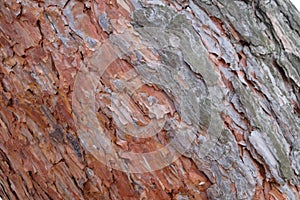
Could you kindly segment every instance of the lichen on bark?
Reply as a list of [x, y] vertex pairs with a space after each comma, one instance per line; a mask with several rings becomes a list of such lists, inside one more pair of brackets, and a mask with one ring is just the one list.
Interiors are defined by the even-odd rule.
[[[179, 0], [169, 1], [165, 0], [55, 1], [4, 1], [0, 2], [0, 166], [0, 196], [4, 199], [300, 199], [300, 67], [300, 14], [289, 1], [277, 0]], [[162, 168], [144, 173], [132, 173], [116, 170], [113, 163], [103, 163], [96, 152], [108, 150], [106, 142], [122, 152], [117, 155], [122, 161], [122, 165], [145, 169], [150, 163], [130, 162], [127, 152], [152, 152], [170, 143], [182, 156]], [[157, 128], [157, 134], [150, 138], [135, 137], [127, 133], [148, 130], [146, 125], [154, 119], [163, 120], [164, 126]], [[98, 131], [93, 135], [87, 132], [94, 128]], [[107, 61], [109, 66], [98, 66]], [[100, 138], [100, 131], [107, 139]], [[83, 112], [92, 112], [84, 117]], [[82, 132], [80, 125], [87, 129]], [[83, 108], [81, 113], [75, 108]], [[130, 85], [124, 85], [129, 79]], [[89, 98], [95, 101], [84, 101]]]

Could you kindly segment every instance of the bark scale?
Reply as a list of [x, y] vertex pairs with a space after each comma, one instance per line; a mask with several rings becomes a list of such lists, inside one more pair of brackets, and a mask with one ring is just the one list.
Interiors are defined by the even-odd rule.
[[[70, 0], [22, 1], [2, 1], [0, 3], [0, 42], [1, 48], [0, 89], [0, 196], [4, 199], [300, 199], [300, 39], [300, 14], [289, 1], [277, 0], [243, 0], [237, 1], [213, 0], [167, 1], [107, 0], [83, 1]], [[113, 164], [104, 164], [99, 153], [109, 141], [118, 149], [127, 152], [151, 152], [167, 144], [178, 135], [178, 140], [171, 144], [184, 155], [163, 169], [142, 173], [127, 173], [111, 168]], [[148, 138], [133, 137], [129, 133], [144, 129], [152, 121], [162, 119], [164, 123], [155, 136]], [[118, 156], [124, 166], [130, 168], [147, 169], [145, 162], [139, 164], [122, 154]], [[94, 115], [81, 115], [87, 112], [84, 102], [86, 93], [94, 95]], [[94, 128], [104, 133], [110, 141], [103, 140], [88, 131]], [[121, 84], [124, 79], [132, 80], [132, 93]], [[107, 67], [98, 66], [113, 58]], [[110, 97], [114, 94], [119, 94], [117, 100]], [[103, 48], [103, 44], [111, 44], [107, 49]], [[99, 49], [105, 50], [106, 58]], [[153, 61], [163, 65], [153, 65]]]

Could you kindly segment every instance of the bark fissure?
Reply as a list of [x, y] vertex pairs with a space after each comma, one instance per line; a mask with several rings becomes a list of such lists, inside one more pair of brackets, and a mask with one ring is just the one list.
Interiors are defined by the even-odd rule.
[[[300, 67], [300, 44], [298, 39], [300, 35], [300, 15], [289, 1], [277, 0], [230, 1], [220, 0], [209, 1], [205, 0], [175, 1], [160, 0], [74, 1], [23, 1], [18, 3], [4, 0], [0, 5], [0, 167], [0, 196], [4, 199], [299, 199], [300, 185]], [[180, 140], [172, 144], [184, 155], [163, 169], [145, 173], [127, 173], [109, 168], [117, 163], [103, 161], [97, 152], [102, 152], [109, 157], [109, 149], [104, 142], [111, 142], [119, 152], [116, 157], [127, 167], [147, 168], [147, 162], [136, 162], [125, 156], [127, 152], [152, 152], [171, 142], [178, 134]], [[100, 139], [100, 133], [89, 135], [94, 126], [92, 117], [83, 115], [89, 109], [81, 97], [90, 92], [95, 98], [94, 113], [101, 131], [108, 137], [107, 141]], [[152, 138], [139, 138], [129, 134], [137, 130], [148, 130], [144, 127], [154, 119], [164, 119], [166, 122]], [[104, 48], [107, 43], [112, 45], [105, 57], [100, 57], [99, 49]], [[107, 66], [100, 66], [113, 56], [117, 57]], [[85, 121], [89, 129], [82, 129], [80, 121]], [[81, 113], [76, 110], [76, 104], [84, 107]], [[193, 139], [190, 149], [184, 149], [188, 142]], [[113, 94], [119, 94], [119, 99], [113, 99]], [[131, 82], [124, 87], [124, 80]], [[221, 123], [217, 123], [214, 118], [220, 119]], [[94, 87], [97, 91], [88, 91]], [[102, 74], [101, 67], [106, 67]]]

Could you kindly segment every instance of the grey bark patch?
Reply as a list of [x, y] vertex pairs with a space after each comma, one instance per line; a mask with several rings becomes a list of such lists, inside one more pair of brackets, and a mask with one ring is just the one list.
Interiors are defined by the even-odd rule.
[[102, 29], [109, 34], [113, 31], [112, 28], [110, 21], [110, 20], [107, 15], [106, 13], [103, 13], [99, 15], [98, 18], [98, 22]]
[[79, 158], [82, 158], [83, 157], [81, 148], [79, 140], [76, 138], [75, 137], [73, 134], [69, 133], [66, 136], [67, 139], [71, 145], [76, 154]]
[[49, 134], [52, 139], [56, 142], [62, 143], [64, 139], [64, 135], [62, 129], [58, 127], [56, 127], [54, 131], [50, 132], [50, 134]]

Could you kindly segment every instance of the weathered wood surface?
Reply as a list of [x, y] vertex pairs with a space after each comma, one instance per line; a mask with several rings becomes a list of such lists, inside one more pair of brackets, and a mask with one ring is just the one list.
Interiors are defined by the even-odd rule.
[[[168, 1], [164, 0], [108, 0], [80, 1], [72, 0], [20, 1], [0, 0], [0, 43], [1, 47], [0, 84], [0, 196], [5, 199], [191, 199], [300, 199], [300, 14], [289, 1], [279, 0], [189, 0]], [[184, 154], [179, 159], [161, 169], [160, 159], [150, 161], [150, 171], [147, 164], [126, 157], [126, 151], [142, 153], [156, 151], [178, 136], [171, 146]], [[103, 158], [103, 149], [108, 150], [107, 142], [114, 144], [115, 150], [124, 152], [116, 157]], [[130, 134], [146, 134], [155, 130], [156, 136], [142, 138]], [[122, 84], [125, 79], [133, 80], [131, 92]], [[102, 163], [111, 159], [119, 159], [114, 163]], [[162, 127], [155, 128], [161, 119], [164, 123]], [[156, 122], [147, 131], [147, 123]], [[110, 139], [102, 139], [103, 135]], [[133, 171], [145, 173], [129, 173]]]

